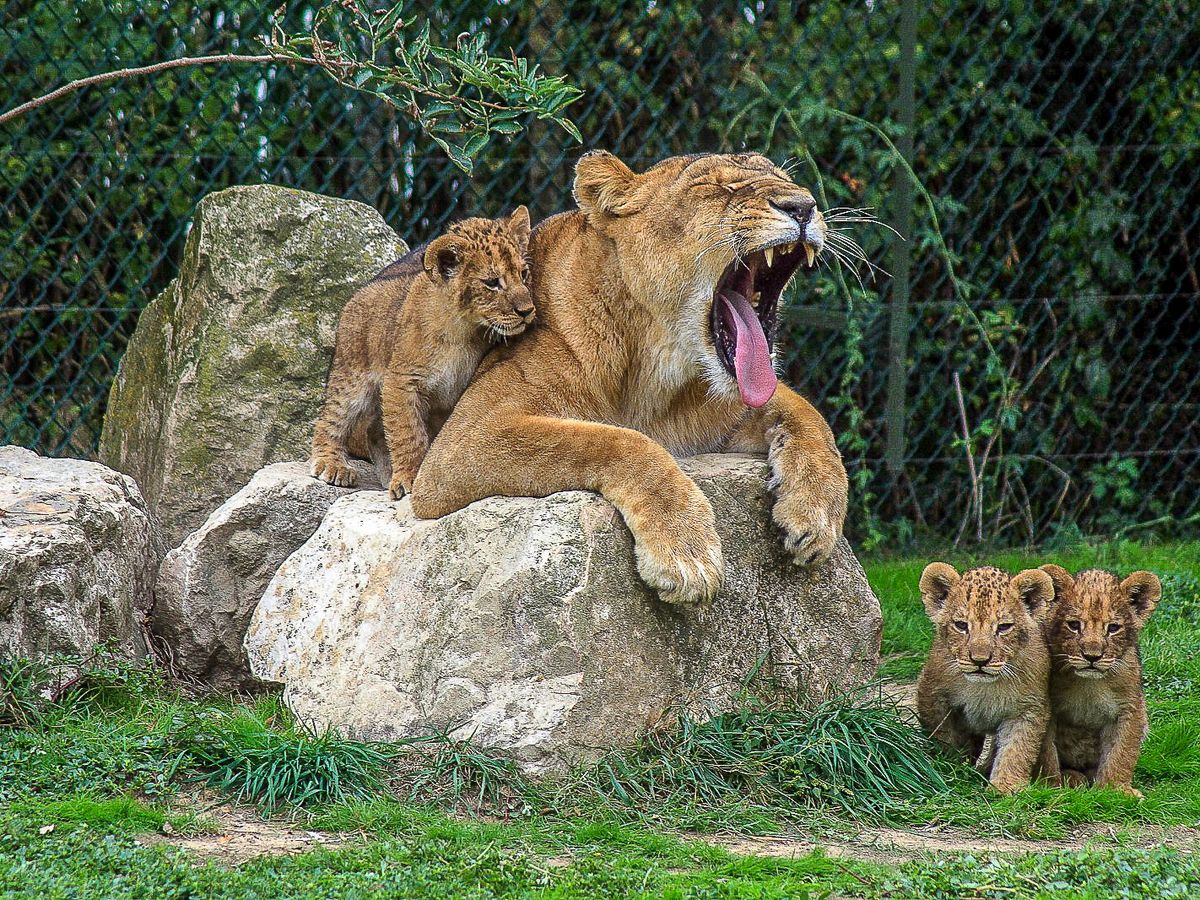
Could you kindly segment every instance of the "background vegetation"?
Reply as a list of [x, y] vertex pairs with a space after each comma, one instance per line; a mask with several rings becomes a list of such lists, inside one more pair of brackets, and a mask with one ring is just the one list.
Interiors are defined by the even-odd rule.
[[[865, 226], [859, 235], [873, 261], [896, 273], [847, 292], [824, 270], [794, 290], [785, 347], [790, 378], [832, 417], [857, 484], [851, 526], [868, 543], [899, 547], [922, 537], [1013, 543], [1140, 527], [1187, 531], [1200, 515], [1200, 401], [1200, 9], [1193, 0], [1040, 4], [1017, 0], [656, 3], [434, 1], [407, 5], [440, 36], [483, 35], [493, 53], [526, 55], [585, 92], [569, 112], [590, 147], [605, 147], [642, 166], [674, 152], [751, 148], [794, 163], [800, 182], [821, 182], [828, 206], [871, 206], [907, 234], [903, 244]], [[185, 71], [85, 92], [0, 128], [0, 438], [59, 454], [88, 455], [95, 446], [108, 385], [140, 308], [171, 279], [192, 209], [203, 194], [231, 184], [271, 181], [368, 202], [410, 241], [425, 239], [454, 217], [527, 203], [539, 217], [569, 205], [570, 165], [580, 149], [552, 124], [529, 122], [526, 134], [490, 142], [470, 178], [394, 109], [332, 84], [318, 72], [242, 67]], [[71, 77], [176, 55], [252, 49], [271, 16], [263, 4], [113, 0], [9, 0], [0, 3], [0, 77], [4, 96], [23, 99]], [[898, 143], [936, 208], [944, 249], [925, 196], [917, 192], [883, 135]], [[303, 31], [314, 6], [288, 2], [285, 27]], [[882, 127], [881, 133], [831, 111], [842, 110]]]

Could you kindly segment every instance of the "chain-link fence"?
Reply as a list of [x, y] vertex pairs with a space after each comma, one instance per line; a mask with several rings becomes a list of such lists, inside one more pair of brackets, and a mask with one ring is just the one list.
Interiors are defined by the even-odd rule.
[[[1040, 540], [1064, 528], [1114, 532], [1153, 523], [1184, 527], [1200, 518], [1200, 12], [1193, 1], [1043, 3], [997, 0], [638, 3], [441, 2], [409, 5], [441, 35], [485, 32], [496, 52], [526, 55], [586, 91], [569, 113], [590, 146], [612, 149], [636, 167], [676, 153], [751, 147], [794, 165], [797, 181], [822, 187], [827, 206], [871, 207], [907, 235], [904, 243], [865, 225], [857, 234], [872, 259], [893, 274], [847, 291], [825, 270], [794, 288], [784, 342], [789, 378], [833, 420], [855, 483], [853, 525], [861, 538], [899, 542], [918, 534], [1005, 541]], [[0, 438], [53, 454], [90, 455], [96, 446], [107, 390], [139, 311], [172, 278], [192, 208], [204, 193], [238, 183], [276, 182], [369, 202], [409, 241], [424, 240], [453, 218], [527, 203], [537, 217], [570, 205], [571, 164], [581, 150], [551, 125], [491, 144], [469, 179], [392, 109], [339, 88], [318, 72], [244, 66], [189, 69], [82, 92], [0, 127]], [[0, 6], [0, 107], [6, 108], [72, 78], [181, 55], [253, 50], [270, 14], [261, 4], [106, 0], [17, 0]], [[302, 30], [313, 6], [288, 4], [287, 29]]]

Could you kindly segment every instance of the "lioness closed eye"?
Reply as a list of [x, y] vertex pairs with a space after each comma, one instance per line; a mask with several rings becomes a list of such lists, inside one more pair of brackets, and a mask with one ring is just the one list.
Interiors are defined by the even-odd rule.
[[980, 567], [960, 574], [946, 563], [931, 563], [921, 575], [920, 590], [928, 614], [937, 630], [917, 687], [918, 716], [924, 728], [944, 744], [978, 758], [988, 736], [995, 733], [995, 746], [989, 781], [996, 790], [1006, 794], [1026, 786], [1041, 752], [1049, 715], [1046, 691], [1050, 661], [1041, 627], [1054, 592], [1049, 575], [1039, 570], [1026, 570], [1013, 577], [994, 567]]
[[[353, 486], [356, 476], [349, 463], [347, 439], [363, 416], [373, 421], [366, 430], [379, 477], [395, 500], [409, 492], [432, 439], [463, 392], [492, 338], [517, 336], [534, 320], [535, 310], [528, 286], [529, 271], [526, 257], [530, 232], [529, 212], [522, 205], [504, 220], [468, 219], [452, 225], [447, 233], [388, 266], [348, 302], [339, 322], [324, 406], [315, 428], [311, 474], [335, 485]], [[386, 448], [378, 440], [380, 416]]]
[[1138, 635], [1161, 596], [1161, 582], [1152, 572], [1138, 571], [1123, 579], [1102, 570], [1086, 570], [1073, 576], [1060, 566], [1047, 564], [1041, 568], [1053, 577], [1055, 600], [1047, 631], [1053, 661], [1049, 689], [1051, 714], [1042, 771], [1053, 781], [1058, 774], [1068, 786], [1091, 784], [1109, 786], [1138, 797], [1142, 795], [1132, 787], [1132, 777], [1149, 724], [1142, 682]]

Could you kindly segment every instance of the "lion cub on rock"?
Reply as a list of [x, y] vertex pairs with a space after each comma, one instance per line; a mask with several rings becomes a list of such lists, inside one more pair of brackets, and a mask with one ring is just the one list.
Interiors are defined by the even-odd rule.
[[[311, 466], [313, 475], [335, 485], [352, 486], [357, 479], [349, 461], [348, 436], [361, 433], [364, 418], [372, 459], [393, 500], [408, 494], [431, 442], [464, 390], [493, 337], [507, 338], [522, 333], [536, 313], [528, 286], [527, 252], [531, 228], [528, 210], [522, 205], [505, 219], [470, 218], [452, 225], [447, 233], [389, 265], [350, 299], [340, 318], [324, 406], [315, 426]], [[381, 415], [385, 448], [380, 445], [378, 424]]]
[[961, 575], [946, 563], [934, 562], [925, 568], [919, 584], [926, 611], [937, 628], [931, 650], [917, 685], [918, 716], [925, 729], [942, 743], [978, 758], [988, 735], [995, 734], [994, 760], [991, 765], [989, 780], [994, 789], [1005, 794], [1027, 786], [1040, 753], [1050, 715], [1046, 696], [1050, 661], [1041, 627], [1055, 591], [1049, 575], [1039, 570], [1026, 570], [1013, 577], [994, 567], [973, 568]]
[[1060, 566], [1046, 565], [1040, 567], [1052, 577], [1056, 595], [1046, 634], [1053, 660], [1049, 686], [1051, 717], [1042, 769], [1047, 777], [1074, 787], [1089, 784], [1111, 787], [1141, 798], [1131, 779], [1149, 726], [1142, 683], [1138, 636], [1162, 595], [1161, 583], [1153, 573], [1138, 570], [1123, 580], [1103, 570], [1086, 570], [1073, 576]]

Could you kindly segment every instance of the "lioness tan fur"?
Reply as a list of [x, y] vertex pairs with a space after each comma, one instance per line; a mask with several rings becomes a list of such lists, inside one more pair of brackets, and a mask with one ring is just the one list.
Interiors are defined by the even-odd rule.
[[985, 566], [960, 574], [946, 563], [930, 563], [921, 576], [920, 589], [927, 613], [937, 628], [932, 646], [917, 685], [918, 717], [924, 728], [940, 742], [980, 759], [987, 737], [994, 735], [989, 781], [998, 792], [1009, 793], [1028, 785], [1043, 744], [1049, 718], [1047, 695], [1049, 656], [1041, 627], [1055, 590], [1047, 573], [1028, 569], [1013, 577], [999, 569]]
[[1141, 794], [1132, 785], [1132, 778], [1149, 723], [1142, 684], [1139, 633], [1161, 597], [1161, 581], [1150, 572], [1137, 571], [1120, 581], [1115, 574], [1099, 570], [1082, 571], [1074, 576], [1058, 565], [1046, 565], [1041, 568], [1053, 577], [1055, 597], [1047, 632], [1053, 662], [1049, 686], [1051, 718], [1042, 770], [1052, 780], [1061, 773], [1062, 782], [1072, 786], [1091, 784], [1112, 787], [1139, 798]]
[[777, 496], [772, 515], [797, 563], [827, 559], [842, 530], [848, 481], [832, 433], [815, 408], [763, 369], [774, 336], [778, 297], [793, 273], [823, 250], [826, 227], [811, 195], [765, 158], [756, 154], [673, 157], [638, 175], [611, 154], [595, 151], [577, 163], [574, 191], [580, 210], [553, 216], [534, 229], [530, 245], [533, 296], [539, 311], [539, 326], [488, 355], [431, 448], [412, 488], [413, 509], [419, 516], [439, 517], [489, 495], [540, 496], [571, 488], [599, 491], [617, 507], [634, 535], [639, 573], [669, 603], [710, 601], [720, 587], [723, 562], [711, 505], [672, 457], [712, 451], [766, 452]]
[[386, 449], [380, 445], [378, 428], [366, 428], [379, 478], [396, 500], [410, 490], [430, 443], [467, 384], [494, 336], [506, 338], [520, 334], [536, 316], [529, 290], [526, 256], [530, 232], [529, 212], [522, 205], [504, 220], [468, 219], [452, 225], [447, 233], [390, 265], [351, 298], [339, 320], [324, 406], [314, 430], [311, 474], [335, 485], [353, 486], [356, 476], [349, 462], [348, 438], [365, 417], [375, 426], [380, 418]]

